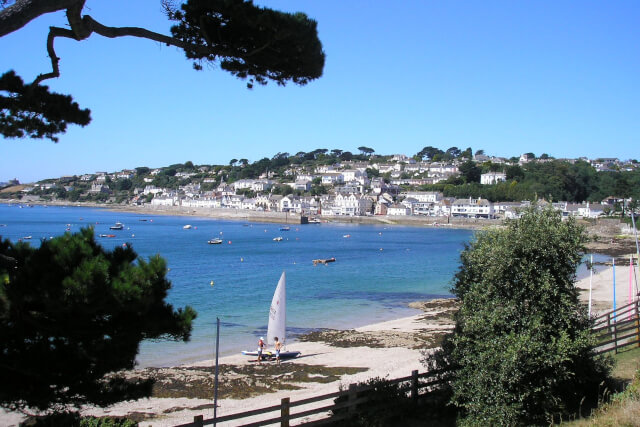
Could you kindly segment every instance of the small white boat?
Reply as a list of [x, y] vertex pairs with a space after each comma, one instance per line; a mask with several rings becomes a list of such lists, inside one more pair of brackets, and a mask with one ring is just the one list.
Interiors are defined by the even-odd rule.
[[117, 221], [114, 225], [109, 227], [112, 230], [121, 230], [125, 227], [124, 226], [122, 223], [118, 222]]
[[282, 226], [284, 227], [280, 227], [280, 231], [290, 231], [290, 227], [288, 226]]
[[[269, 312], [269, 315], [266, 344], [274, 344], [276, 336], [282, 344], [286, 346], [286, 274], [283, 272], [274, 293]], [[280, 359], [288, 359], [297, 357], [302, 353], [298, 351], [280, 351]], [[262, 353], [263, 358], [270, 360], [275, 357], [275, 351], [270, 351], [265, 349]], [[242, 351], [243, 356], [258, 356], [258, 351]]]
[[213, 238], [215, 239], [210, 239], [208, 242], [208, 244], [222, 244], [223, 242], [223, 240], [218, 238]]
[[190, 229], [193, 227], [189, 224], [185, 225], [184, 224], [183, 229]]
[[279, 236], [274, 238], [273, 237], [273, 241], [278, 241], [278, 242], [283, 240], [283, 237]]

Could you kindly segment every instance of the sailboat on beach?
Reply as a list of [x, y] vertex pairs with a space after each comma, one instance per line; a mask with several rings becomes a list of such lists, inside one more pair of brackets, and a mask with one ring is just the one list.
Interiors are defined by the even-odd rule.
[[[267, 338], [266, 345], [275, 345], [276, 336], [280, 342], [286, 345], [286, 274], [283, 272], [276, 288], [270, 307], [267, 334]], [[302, 354], [297, 351], [280, 351], [280, 359], [294, 358]], [[262, 352], [264, 358], [269, 359], [275, 357], [275, 351], [267, 351]], [[243, 356], [258, 356], [258, 351], [242, 351]]]

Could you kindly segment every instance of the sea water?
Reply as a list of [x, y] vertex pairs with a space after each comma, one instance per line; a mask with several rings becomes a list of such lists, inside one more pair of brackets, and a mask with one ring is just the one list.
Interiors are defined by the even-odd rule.
[[[295, 351], [295, 335], [322, 328], [350, 328], [415, 314], [406, 304], [412, 301], [449, 296], [451, 281], [459, 264], [459, 254], [474, 233], [470, 230], [334, 223], [291, 225], [289, 231], [281, 230], [282, 224], [234, 221], [198, 217], [147, 215], [81, 207], [0, 205], [0, 236], [15, 241], [29, 237], [32, 245], [38, 246], [40, 240], [92, 226], [97, 239], [107, 250], [128, 243], [144, 259], [158, 253], [168, 261], [167, 277], [173, 283], [167, 299], [175, 307], [192, 306], [198, 313], [190, 342], [146, 341], [142, 343], [138, 360], [140, 366], [168, 366], [214, 358], [216, 319], [221, 319], [220, 355], [232, 354], [244, 349], [253, 350], [260, 335], [265, 335], [271, 299], [281, 273], [287, 272], [287, 349]], [[311, 260], [333, 258], [337, 261], [326, 265], [314, 265]], [[124, 223], [124, 230], [109, 230], [115, 222]], [[222, 238], [223, 244], [207, 244], [213, 238]]]

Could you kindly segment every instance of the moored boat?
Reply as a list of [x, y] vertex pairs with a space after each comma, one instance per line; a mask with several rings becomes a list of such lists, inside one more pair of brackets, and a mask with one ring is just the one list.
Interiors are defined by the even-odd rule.
[[278, 242], [283, 240], [283, 237], [279, 236], [274, 238], [273, 237], [273, 241], [278, 241]]
[[314, 266], [319, 264], [323, 264], [325, 265], [336, 261], [335, 257], [331, 257], [333, 258], [321, 259], [316, 259], [312, 260]]
[[115, 224], [109, 227], [112, 230], [122, 230], [124, 227], [123, 223], [117, 222]]
[[223, 240], [218, 238], [216, 238], [208, 240], [208, 244], [222, 244], [223, 242]]

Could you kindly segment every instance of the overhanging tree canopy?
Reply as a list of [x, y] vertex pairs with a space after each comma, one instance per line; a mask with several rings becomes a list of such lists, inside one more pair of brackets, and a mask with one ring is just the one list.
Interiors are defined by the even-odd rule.
[[[256, 6], [249, 0], [187, 0], [178, 8], [169, 0], [163, 0], [162, 4], [168, 18], [176, 23], [171, 29], [171, 36], [157, 33], [138, 27], [117, 27], [105, 26], [88, 14], [82, 14], [86, 0], [0, 0], [0, 37], [20, 29], [39, 16], [54, 12], [65, 11], [70, 28], [51, 27], [46, 40], [46, 46], [52, 67], [51, 71], [40, 74], [31, 84], [16, 91], [12, 86], [0, 85], [0, 133], [8, 139], [28, 135], [33, 138], [46, 137], [55, 141], [54, 133], [64, 133], [67, 123], [88, 124], [88, 110], [83, 110], [84, 117], [78, 121], [77, 106], [70, 97], [64, 99], [64, 106], [59, 95], [56, 99], [57, 113], [51, 114], [50, 98], [43, 96], [27, 96], [31, 91], [48, 92], [48, 87], [39, 85], [44, 80], [60, 76], [59, 61], [55, 51], [55, 39], [61, 37], [82, 41], [95, 34], [111, 38], [130, 36], [147, 39], [182, 49], [187, 58], [194, 61], [194, 68], [202, 70], [202, 63], [216, 64], [240, 79], [248, 79], [247, 85], [250, 89], [255, 83], [263, 85], [270, 81], [283, 85], [290, 82], [303, 86], [322, 75], [325, 57], [317, 32], [317, 23], [302, 13], [287, 13]], [[15, 119], [16, 110], [34, 118], [28, 123]], [[15, 130], [25, 124], [26, 133]]]

